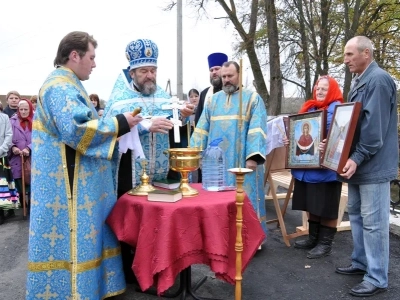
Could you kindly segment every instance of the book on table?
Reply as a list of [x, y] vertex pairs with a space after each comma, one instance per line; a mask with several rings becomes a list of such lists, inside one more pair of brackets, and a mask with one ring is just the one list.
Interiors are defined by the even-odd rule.
[[162, 180], [157, 180], [153, 181], [153, 185], [157, 187], [159, 187], [167, 189], [176, 189], [180, 186], [180, 182], [179, 180], [167, 179], [160, 179]]
[[178, 201], [182, 199], [182, 195], [181, 191], [177, 190], [157, 190], [159, 189], [152, 191], [148, 192], [148, 201], [170, 202], [174, 202]]

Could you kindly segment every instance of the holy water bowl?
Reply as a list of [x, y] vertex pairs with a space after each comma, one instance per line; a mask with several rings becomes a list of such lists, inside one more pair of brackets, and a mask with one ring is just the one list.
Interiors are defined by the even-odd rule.
[[166, 151], [169, 155], [169, 161], [170, 169], [181, 173], [181, 179], [179, 189], [182, 193], [183, 197], [192, 197], [198, 195], [198, 191], [190, 186], [188, 180], [188, 173], [194, 171], [198, 169], [200, 165], [201, 155], [202, 150], [198, 148], [171, 148]]

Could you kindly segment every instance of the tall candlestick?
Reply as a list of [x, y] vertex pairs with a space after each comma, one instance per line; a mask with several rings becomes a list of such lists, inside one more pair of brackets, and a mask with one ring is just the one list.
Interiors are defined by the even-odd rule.
[[190, 123], [190, 118], [189, 116], [189, 121], [187, 123], [187, 143], [188, 143], [187, 147], [190, 148], [190, 128], [191, 130], [190, 126], [191, 128]]
[[239, 66], [239, 142], [238, 152], [239, 150], [239, 166], [237, 167], [241, 168], [242, 166], [241, 143], [241, 137], [243, 121], [242, 118], [242, 59], [240, 59]]

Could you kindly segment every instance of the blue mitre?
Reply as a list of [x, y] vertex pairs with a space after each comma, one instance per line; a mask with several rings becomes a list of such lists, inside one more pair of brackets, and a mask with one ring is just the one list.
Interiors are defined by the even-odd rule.
[[208, 60], [209, 68], [210, 69], [213, 67], [218, 66], [222, 66], [223, 64], [224, 63], [228, 61], [228, 57], [226, 54], [217, 52], [218, 53], [213, 53], [208, 56]]
[[152, 66], [157, 67], [158, 49], [157, 45], [152, 41], [148, 39], [139, 39], [129, 43], [126, 48], [126, 56], [129, 62], [129, 70], [135, 69], [141, 67]]

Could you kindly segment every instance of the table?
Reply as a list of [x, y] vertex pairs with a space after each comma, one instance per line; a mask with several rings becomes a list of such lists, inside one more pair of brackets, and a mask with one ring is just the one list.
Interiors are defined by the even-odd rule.
[[[132, 267], [143, 292], [155, 284], [159, 296], [174, 284], [175, 279], [179, 273], [194, 264], [207, 264], [218, 278], [222, 279], [231, 284], [235, 283], [235, 268], [236, 254], [235, 250], [236, 232], [236, 218], [235, 191], [213, 192], [202, 190], [201, 184], [192, 184], [199, 192], [198, 196], [190, 198], [184, 198], [177, 202], [173, 203], [154, 202], [148, 201], [146, 196], [133, 196], [126, 194], [120, 197], [107, 220], [118, 239], [136, 248], [135, 255]], [[249, 200], [246, 195], [244, 202], [243, 211], [243, 242], [242, 265], [244, 271], [265, 237], [265, 236], [256, 214]]]

